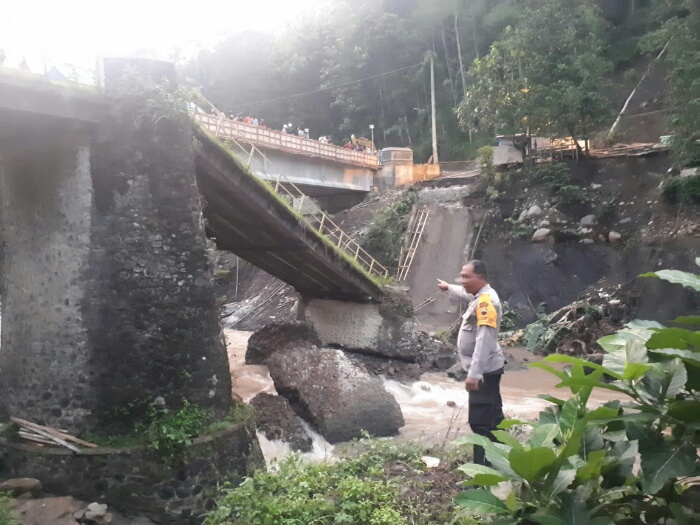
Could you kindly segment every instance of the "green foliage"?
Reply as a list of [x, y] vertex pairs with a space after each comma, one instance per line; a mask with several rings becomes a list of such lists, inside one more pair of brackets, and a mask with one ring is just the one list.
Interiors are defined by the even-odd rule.
[[494, 151], [493, 147], [487, 146], [481, 146], [477, 151], [477, 159], [482, 168], [486, 173], [490, 173], [493, 171], [493, 167]]
[[534, 0], [525, 6], [520, 17], [513, 27], [506, 28], [500, 39], [493, 44], [488, 55], [474, 61], [469, 73], [472, 85], [459, 108], [459, 115], [463, 125], [507, 134], [529, 132], [534, 135], [584, 137], [598, 129], [611, 114], [610, 102], [602, 95], [605, 75], [611, 71], [611, 65], [603, 55], [608, 45], [606, 38], [606, 24], [593, 3], [586, 0]]
[[527, 170], [526, 175], [527, 179], [533, 183], [544, 186], [549, 188], [553, 196], [558, 197], [563, 204], [580, 204], [586, 200], [586, 194], [582, 188], [571, 183], [571, 173], [569, 168], [566, 163], [560, 162], [548, 162], [535, 165]]
[[682, 202], [696, 204], [700, 204], [700, 174], [686, 177], [677, 177], [667, 181], [663, 185], [662, 190], [662, 194], [665, 199], [672, 203], [677, 203]]
[[513, 218], [506, 218], [504, 222], [506, 226], [506, 232], [507, 236], [513, 239], [519, 240], [526, 239], [530, 239], [532, 235], [532, 229], [525, 224]]
[[[133, 431], [129, 434], [105, 436], [87, 434], [82, 437], [86, 440], [102, 446], [120, 448], [129, 448], [141, 446], [145, 446], [162, 455], [172, 455], [189, 446], [194, 438], [200, 435], [230, 426], [234, 422], [247, 420], [248, 409], [241, 404], [236, 406], [229, 415], [221, 422], [215, 422], [215, 417], [212, 412], [192, 404], [185, 399], [181, 408], [177, 410], [145, 403], [137, 403], [133, 406], [145, 407], [144, 414], [133, 425]], [[134, 407], [131, 407], [118, 411], [128, 415]]]
[[11, 512], [9, 508], [9, 497], [1, 493], [0, 494], [0, 525], [20, 525], [20, 522], [14, 516]]
[[[465, 491], [456, 498], [457, 504], [473, 512], [497, 516], [502, 524], [533, 524], [613, 523], [654, 525], [692, 523], [693, 515], [685, 493], [689, 488], [688, 478], [700, 474], [697, 449], [700, 442], [700, 332], [664, 326], [651, 321], [633, 321], [618, 333], [598, 340], [606, 352], [602, 366], [566, 355], [552, 355], [531, 366], [546, 370], [561, 379], [557, 387], [570, 389], [571, 395], [567, 400], [543, 395], [553, 405], [540, 413], [539, 421], [532, 424], [532, 435], [524, 442], [517, 441], [505, 430], [523, 422], [506, 419], [495, 434], [498, 441], [494, 443], [478, 435], [467, 436], [461, 442], [484, 446], [491, 467], [466, 464], [459, 468], [468, 478], [465, 484], [485, 487]], [[700, 276], [676, 271], [664, 270], [650, 275], [700, 290]], [[594, 388], [602, 388], [627, 396], [628, 402], [611, 401], [598, 408], [588, 408], [588, 400]], [[550, 365], [566, 363], [571, 367], [563, 371]], [[602, 383], [604, 374], [614, 379], [613, 383]], [[500, 483], [498, 497], [489, 489]], [[689, 317], [678, 322], [696, 323], [697, 319]]]
[[[235, 489], [225, 491], [216, 509], [207, 516], [204, 525], [269, 525], [298, 524], [331, 525], [342, 524], [357, 525], [447, 525], [447, 520], [438, 522], [433, 520], [433, 514], [441, 510], [419, 505], [413, 498], [399, 495], [401, 478], [392, 478], [387, 475], [387, 466], [399, 464], [404, 471], [417, 474], [426, 471], [420, 459], [424, 448], [410, 444], [398, 445], [390, 441], [364, 439], [353, 444], [348, 457], [332, 463], [306, 464], [298, 457], [292, 456], [278, 464], [275, 472], [259, 472]], [[449, 518], [450, 523], [471, 523], [465, 520], [453, 521]]]
[[[697, 125], [700, 118], [700, 5], [692, 0], [674, 0], [666, 7], [668, 19], [664, 22], [660, 29], [646, 38], [647, 50], [654, 51], [668, 42], [666, 60], [670, 66], [668, 79], [667, 98], [670, 114], [668, 121], [673, 134], [671, 141], [671, 149], [674, 159], [679, 166], [689, 166], [700, 165], [700, 130]], [[680, 18], [681, 13], [689, 15]]]
[[398, 261], [408, 222], [408, 216], [417, 198], [414, 192], [408, 191], [400, 201], [377, 212], [369, 225], [367, 233], [361, 244], [364, 248], [383, 265], [394, 267], [398, 266]]
[[517, 312], [511, 309], [507, 301], [502, 302], [502, 308], [501, 331], [509, 331], [513, 330], [517, 327], [517, 323], [519, 316]]
[[211, 413], [184, 400], [182, 408], [176, 411], [161, 407], [152, 406], [148, 415], [148, 424], [142, 429], [148, 444], [152, 449], [161, 454], [166, 455], [178, 452], [190, 445], [193, 439], [202, 433], [212, 421]]
[[585, 202], [586, 198], [586, 195], [584, 191], [581, 187], [574, 185], [563, 185], [557, 189], [556, 193], [560, 200], [564, 204], [579, 204]]
[[565, 162], [544, 162], [529, 168], [526, 173], [526, 177], [535, 184], [550, 186], [557, 189], [570, 183], [571, 175], [570, 170]]

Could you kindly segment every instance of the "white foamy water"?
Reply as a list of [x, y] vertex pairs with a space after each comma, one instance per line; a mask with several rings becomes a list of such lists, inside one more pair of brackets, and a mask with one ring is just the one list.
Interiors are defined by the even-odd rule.
[[[467, 415], [468, 394], [462, 382], [451, 379], [444, 373], [430, 372], [422, 375], [419, 381], [407, 384], [392, 380], [383, 380], [384, 388], [395, 397], [404, 415], [405, 425], [394, 439], [420, 441], [429, 445], [446, 445], [468, 432]], [[551, 404], [537, 396], [547, 394], [567, 398], [568, 391], [555, 388], [558, 379], [553, 375], [537, 368], [508, 372], [503, 375], [501, 389], [506, 417], [527, 420], [536, 420], [540, 411]], [[267, 367], [260, 365], [245, 365], [245, 353], [248, 339], [252, 333], [225, 329], [234, 396], [248, 402], [257, 394], [263, 392], [277, 394]], [[304, 422], [313, 440], [313, 451], [301, 455], [310, 461], [321, 461], [333, 459], [334, 447]], [[271, 441], [258, 432], [258, 437], [268, 466], [292, 453], [287, 443], [279, 441]], [[601, 404], [610, 399], [619, 397], [605, 391], [594, 391], [590, 398], [592, 405]]]

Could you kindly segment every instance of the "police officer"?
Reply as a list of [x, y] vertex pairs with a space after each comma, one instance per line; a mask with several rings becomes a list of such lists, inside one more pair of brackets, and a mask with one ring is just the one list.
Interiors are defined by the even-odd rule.
[[[505, 358], [498, 341], [502, 312], [500, 300], [496, 292], [488, 282], [485, 264], [478, 260], [471, 260], [463, 266], [460, 275], [462, 285], [451, 285], [444, 281], [439, 280], [438, 288], [443, 292], [448, 291], [453, 295], [468, 302], [468, 307], [463, 316], [457, 342], [458, 352], [463, 369], [468, 373], [465, 386], [469, 394], [469, 423], [473, 432], [494, 440], [492, 432], [504, 420], [500, 390], [500, 382], [504, 370]], [[488, 465], [483, 447], [474, 446], [474, 463]]]

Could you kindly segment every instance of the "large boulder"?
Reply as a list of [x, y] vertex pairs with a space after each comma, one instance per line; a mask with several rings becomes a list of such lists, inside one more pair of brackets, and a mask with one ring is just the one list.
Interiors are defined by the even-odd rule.
[[545, 242], [549, 240], [551, 236], [551, 230], [548, 228], [540, 228], [535, 231], [532, 238], [532, 242], [538, 243], [539, 242]]
[[307, 452], [312, 450], [312, 439], [304, 428], [301, 420], [293, 411], [287, 399], [281, 396], [264, 393], [260, 393], [249, 402], [255, 409], [255, 423], [258, 430], [264, 433], [269, 440], [280, 440], [289, 444], [291, 449], [295, 451]]
[[315, 345], [320, 347], [322, 343], [312, 326], [303, 322], [294, 321], [290, 322], [276, 322], [268, 324], [256, 332], [249, 338], [245, 360], [247, 364], [263, 364], [273, 353], [299, 347], [304, 348]]
[[413, 333], [414, 319], [413, 306], [406, 288], [387, 286], [381, 303], [361, 303], [304, 297], [300, 303], [300, 317], [313, 326], [325, 346], [340, 347], [351, 351], [375, 355], [412, 362], [420, 356], [413, 342]]
[[38, 494], [42, 489], [42, 484], [39, 480], [31, 478], [15, 478], [0, 482], [0, 494], [7, 493], [15, 497], [28, 493], [34, 495]]
[[402, 412], [395, 398], [385, 390], [380, 380], [372, 377], [351, 362], [343, 352], [335, 349], [306, 347], [290, 349], [272, 354], [266, 362], [278, 393], [287, 398], [297, 414], [310, 423], [331, 443], [346, 441], [361, 437], [363, 429], [377, 437], [395, 435], [404, 424]]

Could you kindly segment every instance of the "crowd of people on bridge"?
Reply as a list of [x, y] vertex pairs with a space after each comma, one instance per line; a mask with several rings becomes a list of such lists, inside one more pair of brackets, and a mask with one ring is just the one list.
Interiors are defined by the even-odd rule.
[[[233, 121], [252, 126], [268, 129], [264, 119], [252, 116], [243, 116], [243, 114], [234, 115], [233, 113], [226, 114], [217, 110], [212, 107], [209, 113], [218, 116], [223, 116]], [[308, 128], [296, 127], [290, 124], [284, 124], [279, 132], [285, 134], [296, 135], [301, 138], [312, 140], [310, 136]], [[343, 148], [364, 153], [370, 154], [374, 153], [373, 149], [358, 142], [353, 134], [350, 139], [345, 142]], [[316, 140], [323, 144], [337, 145], [332, 142], [332, 136], [321, 136]]]
[[[30, 71], [30, 69], [26, 59], [26, 57], [22, 57], [22, 59], [18, 66], [20, 70], [26, 71]], [[5, 62], [7, 58], [6, 54], [4, 50], [5, 49], [0, 49], [0, 67], [1, 67], [5, 66]]]

